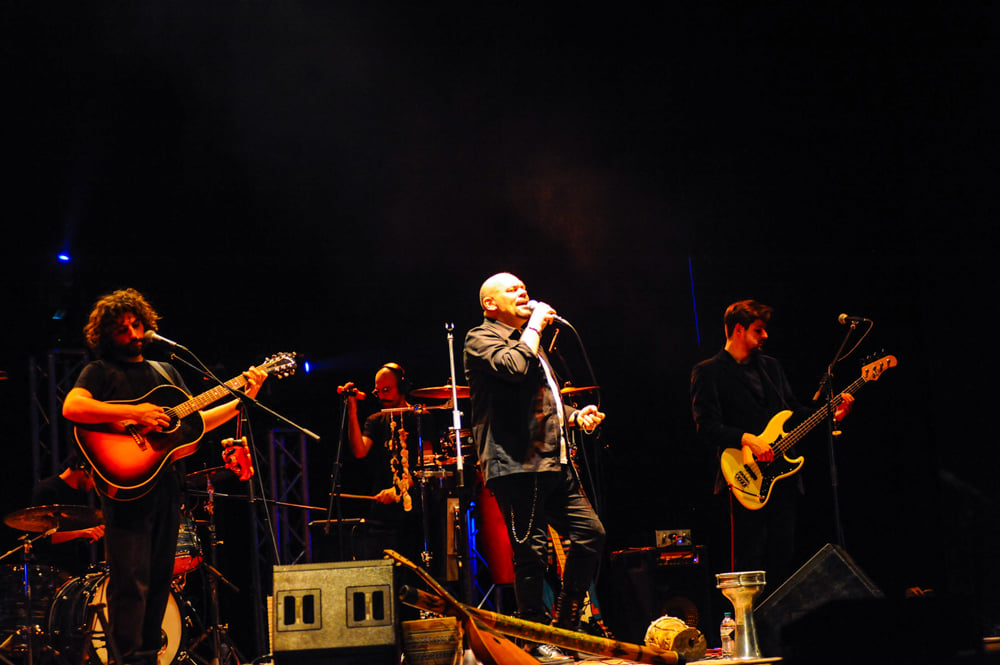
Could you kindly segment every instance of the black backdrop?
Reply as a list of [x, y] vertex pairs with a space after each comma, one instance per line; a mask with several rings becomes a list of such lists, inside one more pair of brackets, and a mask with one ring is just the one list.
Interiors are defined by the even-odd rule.
[[[768, 350], [784, 360], [803, 400], [811, 396], [845, 329], [835, 323], [840, 312], [873, 318], [875, 329], [836, 373], [837, 388], [857, 378], [862, 355], [886, 349], [900, 365], [861, 394], [838, 451], [846, 548], [890, 596], [914, 585], [964, 592], [996, 583], [978, 567], [995, 561], [996, 491], [987, 458], [991, 356], [975, 361], [974, 338], [992, 338], [996, 144], [996, 16], [986, 5], [921, 9], [843, 4], [824, 10], [783, 2], [753, 9], [718, 3], [561, 10], [493, 3], [462, 9], [315, 2], [212, 2], [87, 3], [55, 8], [28, 2], [7, 3], [5, 16], [5, 319], [0, 358], [4, 448], [11, 458], [1, 512], [22, 507], [30, 490], [27, 359], [60, 348], [80, 348], [82, 321], [97, 295], [125, 285], [142, 289], [165, 316], [160, 329], [230, 376], [276, 350], [301, 351], [315, 368], [265, 390], [267, 404], [324, 436], [309, 452], [318, 480], [312, 502], [322, 503], [339, 420], [335, 386], [348, 379], [367, 385], [382, 362], [399, 361], [417, 386], [442, 385], [450, 374], [445, 324], [454, 322], [458, 340], [479, 318], [475, 295], [484, 276], [510, 269], [577, 327], [592, 362], [608, 417], [601, 434], [607, 520], [612, 548], [650, 544], [656, 528], [705, 527], [703, 509], [713, 469], [694, 441], [687, 394], [688, 369], [722, 345], [721, 312], [734, 299], [753, 297], [776, 307]], [[823, 437], [813, 437], [807, 460], [809, 518], [801, 560], [834, 537]], [[578, 385], [591, 382], [577, 356], [571, 377]]]

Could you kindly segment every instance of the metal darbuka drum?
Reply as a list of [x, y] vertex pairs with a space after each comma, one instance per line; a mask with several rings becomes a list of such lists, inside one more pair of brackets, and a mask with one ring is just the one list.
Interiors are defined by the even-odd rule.
[[[60, 588], [51, 608], [48, 620], [50, 639], [57, 649], [82, 657], [87, 646], [84, 638], [88, 632], [92, 632], [92, 644], [101, 663], [108, 665], [107, 643], [103, 629], [96, 615], [87, 616], [88, 606], [106, 604], [108, 573], [97, 573], [73, 579]], [[157, 665], [168, 665], [174, 661], [185, 638], [186, 630], [175, 595], [171, 592], [161, 626], [162, 645], [157, 655]]]
[[184, 575], [193, 571], [202, 563], [203, 557], [194, 519], [190, 515], [182, 516], [178, 534], [173, 572], [174, 577]]
[[740, 659], [761, 657], [757, 640], [752, 608], [753, 600], [766, 584], [765, 571], [751, 571], [747, 572], [716, 573], [717, 586], [732, 603], [735, 611], [736, 635], [734, 649], [734, 657]]

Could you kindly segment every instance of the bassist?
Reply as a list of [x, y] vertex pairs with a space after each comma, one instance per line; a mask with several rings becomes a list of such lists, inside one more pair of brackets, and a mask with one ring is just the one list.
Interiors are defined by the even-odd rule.
[[[126, 664], [156, 665], [156, 653], [161, 646], [161, 625], [169, 597], [180, 516], [182, 474], [169, 464], [151, 484], [150, 490], [134, 500], [124, 501], [101, 495], [105, 524], [106, 559], [110, 570], [107, 605], [112, 634]], [[131, 427], [146, 433], [170, 426], [170, 419], [164, 407], [153, 403], [120, 403], [141, 397], [158, 386], [171, 384], [185, 391], [180, 374], [170, 364], [149, 362], [143, 356], [144, 332], [157, 329], [159, 316], [143, 295], [133, 289], [122, 289], [98, 299], [84, 329], [87, 343], [100, 359], [87, 364], [63, 402], [63, 414], [69, 421], [88, 426], [104, 425], [119, 430]], [[240, 402], [235, 399], [197, 414], [208, 431], [235, 417]], [[245, 373], [247, 395], [256, 395], [267, 374], [255, 368]]]
[[[714, 356], [696, 365], [692, 371], [690, 388], [693, 414], [699, 440], [719, 452], [727, 448], [741, 449], [745, 460], [767, 462], [774, 460], [774, 450], [759, 435], [767, 426], [770, 418], [781, 410], [793, 411], [793, 423], [812, 412], [803, 408], [795, 396], [779, 361], [760, 352], [768, 337], [767, 329], [773, 309], [752, 299], [731, 303], [724, 315], [725, 347]], [[762, 510], [750, 511], [733, 501], [720, 475], [716, 484], [716, 494], [728, 501], [730, 525], [729, 561], [735, 571], [766, 570], [771, 589], [777, 587], [793, 570], [796, 555], [795, 528], [802, 485], [799, 476], [788, 482], [776, 484], [767, 506]], [[845, 392], [834, 416], [837, 421], [847, 415], [853, 405], [853, 396]], [[727, 511], [719, 510], [720, 520]]]

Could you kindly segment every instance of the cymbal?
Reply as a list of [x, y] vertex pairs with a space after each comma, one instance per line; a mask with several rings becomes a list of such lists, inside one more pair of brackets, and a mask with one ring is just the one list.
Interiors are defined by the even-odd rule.
[[582, 392], [591, 391], [595, 391], [599, 390], [599, 386], [587, 386], [581, 387], [569, 386], [561, 389], [559, 394], [566, 395], [571, 395], [576, 394]]
[[[409, 394], [414, 397], [418, 397], [434, 399], [447, 399], [452, 398], [453, 386], [445, 385], [446, 386], [429, 387], [412, 390]], [[469, 390], [468, 386], [454, 386], [455, 391], [458, 399], [465, 399], [469, 398]]]
[[433, 406], [427, 406], [420, 404], [411, 406], [382, 408], [379, 412], [384, 413], [392, 414], [407, 413], [424, 413], [431, 410], [439, 410], [449, 408], [445, 405]]
[[209, 481], [214, 483], [228, 479], [235, 478], [236, 474], [230, 468], [223, 466], [218, 466], [187, 473], [185, 479], [188, 487], [206, 487]]
[[24, 531], [42, 533], [55, 528], [60, 531], [69, 531], [88, 528], [103, 523], [103, 513], [88, 506], [74, 505], [60, 505], [54, 504], [25, 508], [8, 514], [4, 519], [5, 524], [12, 528]]

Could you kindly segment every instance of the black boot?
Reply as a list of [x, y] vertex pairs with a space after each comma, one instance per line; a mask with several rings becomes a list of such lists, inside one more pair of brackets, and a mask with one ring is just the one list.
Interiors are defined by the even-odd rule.
[[[554, 616], [552, 624], [554, 627], [581, 633], [581, 614], [583, 606], [583, 597], [571, 596], [561, 591], [554, 604], [553, 611]], [[588, 654], [581, 652], [570, 652], [576, 660], [583, 660], [587, 658]]]
[[554, 605], [554, 615], [552, 625], [556, 627], [579, 632], [581, 627], [581, 614], [583, 606], [583, 597], [571, 596], [562, 591], [559, 595]]

